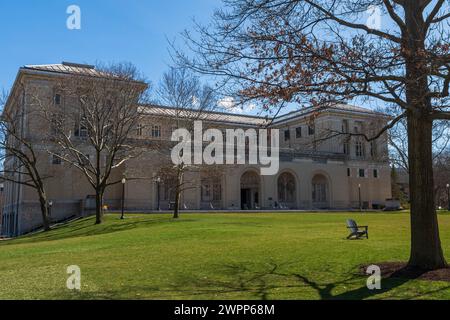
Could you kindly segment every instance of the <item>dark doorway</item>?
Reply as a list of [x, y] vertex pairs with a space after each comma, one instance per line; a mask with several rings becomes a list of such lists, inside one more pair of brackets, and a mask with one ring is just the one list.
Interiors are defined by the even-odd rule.
[[244, 210], [249, 210], [251, 207], [251, 190], [249, 189], [241, 189], [241, 209]]

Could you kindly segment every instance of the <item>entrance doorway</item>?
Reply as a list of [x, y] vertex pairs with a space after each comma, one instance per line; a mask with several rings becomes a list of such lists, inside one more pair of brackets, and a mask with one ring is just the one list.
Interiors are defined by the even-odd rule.
[[254, 210], [260, 208], [260, 177], [255, 172], [249, 171], [244, 174], [241, 178], [241, 210]]

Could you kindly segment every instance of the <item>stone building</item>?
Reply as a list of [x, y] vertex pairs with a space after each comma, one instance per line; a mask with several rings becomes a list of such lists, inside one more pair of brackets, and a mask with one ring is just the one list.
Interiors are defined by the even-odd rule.
[[[302, 210], [319, 209], [382, 208], [387, 198], [391, 198], [391, 186], [390, 169], [387, 157], [387, 140], [385, 135], [370, 143], [363, 139], [362, 134], [369, 136], [385, 125], [389, 118], [382, 114], [360, 107], [345, 105], [337, 105], [321, 109], [308, 108], [271, 119], [260, 117], [219, 112], [205, 112], [201, 119], [205, 126], [222, 130], [237, 128], [246, 130], [262, 128], [279, 129], [280, 159], [279, 169], [276, 175], [261, 176], [259, 165], [240, 164], [220, 166], [212, 171], [207, 167], [188, 171], [185, 178], [193, 186], [182, 193], [181, 210]], [[171, 164], [168, 152], [150, 149], [140, 157], [131, 160], [119, 170], [113, 171], [113, 178], [118, 179], [123, 176], [128, 179], [125, 188], [125, 206], [128, 211], [151, 212], [170, 209], [173, 204], [173, 182], [161, 176], [161, 168]], [[51, 217], [54, 222], [88, 213], [93, 207], [93, 190], [79, 171], [56, 159], [47, 152], [51, 142], [41, 140], [35, 145], [39, 153], [39, 169], [49, 177], [45, 182], [49, 199], [52, 203]], [[53, 97], [52, 101], [58, 107], [68, 103], [55, 88], [55, 83], [62, 78], [80, 74], [95, 76], [97, 72], [93, 66], [66, 63], [52, 65], [26, 66], [19, 69], [6, 109], [29, 110], [34, 107], [29, 96], [31, 92]], [[16, 183], [4, 182], [4, 202], [2, 220], [2, 235], [13, 236], [25, 233], [40, 226], [40, 215], [35, 190]], [[165, 143], [169, 141], [174, 128], [173, 124], [176, 116], [181, 116], [175, 108], [150, 105], [140, 105], [146, 120], [136, 128], [134, 139]], [[22, 134], [37, 138], [50, 127], [24, 111]], [[104, 201], [111, 210], [120, 209], [122, 186], [116, 185], [108, 189]], [[191, 121], [187, 115], [185, 121]]]

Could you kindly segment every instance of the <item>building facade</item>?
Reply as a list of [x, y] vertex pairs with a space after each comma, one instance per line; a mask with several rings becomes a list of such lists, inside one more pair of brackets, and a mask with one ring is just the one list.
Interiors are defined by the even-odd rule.
[[[391, 186], [390, 169], [387, 157], [387, 135], [381, 135], [376, 141], [368, 142], [362, 135], [369, 136], [384, 126], [389, 119], [385, 115], [360, 107], [345, 105], [338, 105], [322, 109], [308, 108], [271, 119], [260, 117], [218, 112], [206, 112], [200, 117], [206, 127], [220, 129], [256, 129], [261, 128], [280, 129], [280, 167], [276, 175], [261, 176], [259, 165], [238, 164], [199, 168], [186, 171], [184, 179], [192, 186], [183, 191], [181, 201], [181, 210], [294, 210], [349, 209], [353, 208], [378, 209], [384, 206], [386, 199], [391, 198]], [[95, 204], [92, 199], [94, 192], [80, 171], [52, 157], [47, 151], [52, 142], [39, 139], [51, 127], [36, 116], [30, 116], [30, 112], [35, 106], [31, 101], [31, 93], [49, 97], [57, 107], [71, 102], [59, 94], [54, 86], [58, 79], [80, 73], [95, 74], [96, 70], [92, 66], [65, 63], [56, 65], [28, 66], [20, 68], [6, 109], [26, 111], [22, 120], [22, 134], [36, 140], [40, 170], [48, 177], [45, 181], [46, 190], [51, 204], [51, 220], [58, 221], [89, 213]], [[150, 149], [112, 173], [114, 179], [127, 176], [125, 187], [125, 208], [130, 211], [151, 212], [170, 209], [173, 205], [174, 195], [173, 182], [162, 174], [162, 168], [170, 166], [169, 148], [164, 152]], [[35, 190], [17, 183], [4, 182], [4, 199], [1, 234], [5, 236], [16, 236], [40, 227], [40, 213]], [[149, 105], [138, 106], [145, 115], [143, 122], [135, 129], [133, 139], [153, 141], [160, 144], [169, 143], [177, 117], [184, 117], [176, 108]], [[107, 190], [104, 203], [112, 210], [120, 209], [122, 199], [122, 185], [114, 185]], [[15, 160], [10, 158], [3, 164], [7, 168]], [[184, 121], [191, 121], [186, 114]]]

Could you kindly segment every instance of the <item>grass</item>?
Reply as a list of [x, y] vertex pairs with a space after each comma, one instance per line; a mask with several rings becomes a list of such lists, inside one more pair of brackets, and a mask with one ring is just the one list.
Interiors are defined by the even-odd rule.
[[[92, 218], [81, 220], [46, 233], [37, 234], [14, 240], [0, 242], [0, 299], [256, 299], [450, 299], [450, 283], [413, 280], [383, 279], [381, 291], [369, 291], [366, 287], [366, 278], [357, 273], [360, 264], [390, 261], [406, 261], [409, 253], [409, 217], [407, 213], [313, 213], [309, 214], [276, 213], [272, 214], [206, 214], [184, 215], [176, 222], [168, 215], [129, 215], [123, 222], [115, 215], [107, 215], [104, 225], [94, 226]], [[369, 225], [370, 240], [347, 241], [345, 223], [346, 218], [354, 218], [359, 224]], [[69, 291], [66, 287], [68, 265], [79, 265], [82, 273], [82, 290], [78, 292]], [[450, 214], [439, 214], [441, 237], [448, 260], [450, 260]]]

